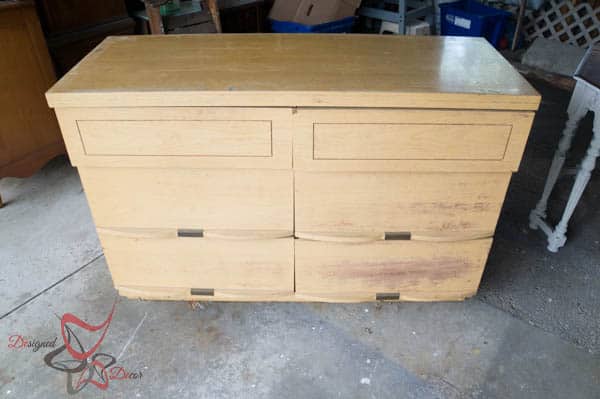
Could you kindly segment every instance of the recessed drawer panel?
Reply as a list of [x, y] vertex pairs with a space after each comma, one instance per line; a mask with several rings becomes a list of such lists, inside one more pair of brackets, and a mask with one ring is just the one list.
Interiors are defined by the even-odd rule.
[[278, 108], [164, 107], [160, 108], [66, 108], [56, 110], [70, 158], [74, 166], [112, 168], [123, 167], [160, 168], [245, 169], [292, 169], [292, 109]]
[[293, 203], [292, 170], [231, 170], [116, 168], [79, 168], [85, 190], [96, 225], [102, 227], [195, 229], [244, 230], [293, 230]]
[[314, 128], [314, 150], [313, 159], [318, 160], [460, 160], [503, 160], [512, 126], [508, 125], [469, 124], [383, 123], [378, 124], [336, 123], [315, 123]]
[[294, 169], [310, 171], [437, 172], [507, 172], [517, 170], [527, 139], [534, 114], [530, 112], [451, 110], [367, 109], [300, 109], [294, 116]]
[[271, 121], [180, 121], [166, 120], [126, 121], [82, 121], [77, 122], [86, 155], [158, 156], [189, 156], [208, 157], [212, 156], [233, 157], [272, 157]]
[[296, 240], [295, 249], [296, 291], [298, 296], [304, 299], [325, 300], [338, 297], [355, 298], [365, 300], [385, 299], [398, 300], [461, 300], [476, 293], [492, 241], [491, 239], [446, 243], [440, 243], [405, 241], [386, 241], [358, 244], [348, 244], [303, 240]]
[[386, 234], [409, 234], [414, 238], [433, 240], [451, 240], [489, 237], [493, 235], [511, 174], [507, 173], [339, 173], [314, 172], [295, 172], [295, 228], [298, 234], [308, 233], [312, 236], [326, 236], [347, 233], [382, 236]]
[[293, 238], [244, 240], [232, 240], [190, 237], [150, 238], [131, 237], [100, 232], [100, 237], [114, 282], [116, 286], [182, 287], [190, 289], [189, 294], [209, 297], [221, 290], [248, 290], [292, 292], [294, 279], [293, 254]]

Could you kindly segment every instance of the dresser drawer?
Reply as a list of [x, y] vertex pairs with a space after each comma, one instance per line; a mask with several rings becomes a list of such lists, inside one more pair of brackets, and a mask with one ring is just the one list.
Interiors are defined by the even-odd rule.
[[510, 178], [510, 173], [353, 173], [295, 172], [295, 228], [298, 235], [307, 234], [324, 236], [351, 233], [358, 235], [409, 234], [415, 239], [432, 240], [453, 240], [492, 237]]
[[189, 237], [165, 236], [161, 235], [144, 237], [139, 235], [114, 234], [102, 229], [99, 233], [115, 286], [159, 287], [168, 288], [188, 288], [190, 294], [209, 297], [215, 295], [221, 290], [252, 290], [268, 292], [293, 292], [294, 271], [293, 262], [293, 238], [235, 240]]
[[293, 179], [291, 170], [230, 170], [115, 168], [79, 168], [82, 181], [96, 225], [103, 227], [194, 229], [245, 230], [264, 230], [293, 231]]
[[299, 298], [318, 300], [358, 300], [371, 301], [377, 299], [390, 299], [427, 301], [432, 300], [461, 300], [476, 293], [492, 241], [491, 239], [446, 243], [439, 243], [408, 241], [382, 241], [358, 244], [349, 244], [302, 240], [295, 240], [296, 291]]
[[294, 167], [298, 169], [332, 171], [474, 171], [511, 171], [517, 169], [527, 138], [533, 114], [524, 112], [448, 111], [424, 110], [375, 110], [341, 109], [316, 110], [300, 109], [295, 116]]
[[77, 166], [112, 167], [227, 168], [257, 168], [290, 169], [292, 164], [291, 129], [291, 109], [174, 107], [170, 108], [139, 108], [63, 109], [57, 110], [63, 133], [73, 164]]

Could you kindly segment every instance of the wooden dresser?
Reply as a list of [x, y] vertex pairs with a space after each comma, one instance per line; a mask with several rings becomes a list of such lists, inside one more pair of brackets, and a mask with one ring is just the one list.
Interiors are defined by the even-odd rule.
[[487, 258], [498, 217], [512, 173], [517, 170], [540, 96], [484, 39], [355, 35], [197, 35], [175, 36], [116, 37], [107, 39], [46, 94], [51, 107], [55, 107], [72, 162], [78, 167], [115, 285], [122, 295], [150, 299], [261, 301], [461, 300], [476, 293]]
[[[65, 148], [55, 115], [47, 106], [43, 95], [56, 80], [52, 65], [40, 26], [33, 1], [0, 1], [0, 177], [26, 177], [32, 175], [52, 158], [65, 153]], [[0, 208], [3, 200], [0, 194]]]

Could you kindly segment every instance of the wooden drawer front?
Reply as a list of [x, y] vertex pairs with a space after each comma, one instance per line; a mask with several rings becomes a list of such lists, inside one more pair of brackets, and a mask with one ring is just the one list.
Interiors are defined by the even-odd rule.
[[75, 166], [102, 167], [210, 168], [244, 169], [253, 168], [286, 169], [292, 168], [291, 109], [241, 108], [202, 108], [174, 107], [170, 108], [79, 108], [58, 109], [57, 113], [71, 160]]
[[262, 157], [272, 157], [271, 122], [267, 121], [112, 121], [84, 121], [77, 122], [86, 155], [156, 156], [183, 156]]
[[531, 125], [533, 113], [521, 112], [405, 110], [392, 110], [326, 109], [322, 110], [300, 109], [294, 117], [295, 134], [294, 143], [294, 168], [302, 170], [343, 171], [419, 171], [470, 172], [475, 171], [488, 172], [511, 171], [518, 168]]
[[384, 241], [362, 244], [345, 244], [304, 240], [296, 240], [295, 249], [296, 290], [298, 296], [318, 300], [339, 297], [373, 300], [379, 295], [380, 299], [421, 300], [461, 300], [476, 293], [492, 241], [491, 239], [446, 243], [437, 243], [406, 241]]
[[503, 159], [510, 135], [511, 125], [461, 124], [407, 124], [395, 123], [368, 124], [342, 123], [326, 124], [314, 123], [314, 144], [313, 159], [318, 160], [495, 160], [499, 161]]
[[97, 226], [107, 227], [166, 228], [277, 230], [293, 231], [293, 202], [292, 171], [278, 170], [221, 170], [175, 169], [113, 168], [79, 168], [83, 185]]
[[454, 239], [469, 239], [493, 235], [510, 177], [510, 173], [483, 174], [478, 173], [331, 173], [295, 172], [295, 225], [297, 233], [341, 234], [348, 233], [366, 234], [401, 233], [411, 233], [413, 238], [422, 237], [433, 240]]
[[120, 236], [100, 232], [100, 237], [115, 285], [123, 286], [183, 287], [198, 290], [200, 295], [205, 293], [210, 295], [210, 290], [238, 290], [293, 291], [294, 272], [293, 261], [293, 238], [266, 240], [244, 240], [240, 241], [203, 238], [144, 238]]

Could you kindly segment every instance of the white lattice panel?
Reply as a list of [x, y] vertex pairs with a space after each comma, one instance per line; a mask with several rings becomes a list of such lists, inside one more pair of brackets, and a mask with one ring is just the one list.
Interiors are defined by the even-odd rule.
[[592, 9], [588, 3], [581, 3], [575, 6], [571, 0], [549, 0], [538, 11], [529, 11], [526, 13], [523, 27], [523, 32], [527, 41], [532, 41], [538, 37], [542, 37], [550, 39], [554, 39], [580, 47], [587, 47], [595, 43], [600, 42], [600, 8]]

